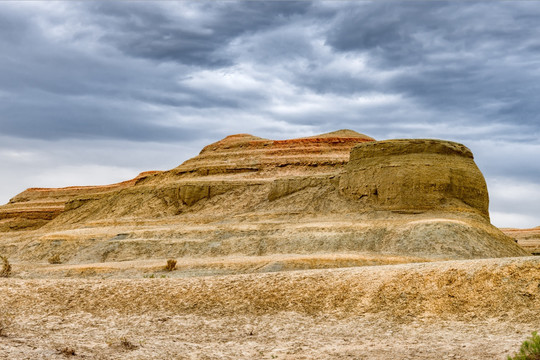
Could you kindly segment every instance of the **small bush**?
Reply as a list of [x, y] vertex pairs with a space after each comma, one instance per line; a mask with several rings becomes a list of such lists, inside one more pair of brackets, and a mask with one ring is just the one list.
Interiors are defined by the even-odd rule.
[[4, 277], [6, 278], [10, 276], [12, 268], [6, 256], [0, 256], [0, 258], [2, 261], [2, 268], [0, 272], [0, 277]]
[[122, 348], [120, 349], [127, 350], [134, 350], [139, 348], [140, 347], [136, 345], [131, 342], [126, 336], [122, 336], [121, 338], [107, 339], [107, 344], [111, 347]]
[[2, 311], [1, 313], [0, 311], [0, 337], [6, 337], [7, 335], [7, 330], [11, 325], [13, 321], [13, 316], [9, 314]]
[[73, 348], [69, 347], [63, 347], [57, 349], [58, 353], [65, 356], [75, 356], [76, 354], [75, 350]]
[[167, 263], [164, 269], [167, 271], [172, 271], [176, 269], [176, 267], [177, 261], [173, 259], [169, 259], [168, 261], [167, 259]]
[[52, 256], [48, 259], [49, 264], [61, 264], [62, 262], [60, 256], [57, 254], [56, 254]]
[[506, 360], [540, 360], [540, 337], [537, 332], [533, 332], [531, 338], [524, 341], [521, 346], [519, 352], [513, 357], [508, 356]]
[[128, 339], [126, 337], [122, 337], [120, 340], [120, 346], [125, 349], [128, 350], [134, 350], [138, 348], [138, 346], [134, 344]]

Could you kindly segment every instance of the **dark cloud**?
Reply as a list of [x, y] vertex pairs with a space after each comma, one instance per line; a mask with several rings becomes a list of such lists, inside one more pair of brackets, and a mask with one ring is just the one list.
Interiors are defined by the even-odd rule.
[[[537, 81], [530, 81], [538, 77], [536, 48], [540, 37], [540, 8], [534, 3], [521, 3], [517, 4], [499, 3], [494, 8], [489, 4], [481, 2], [460, 3], [450, 2], [417, 3], [413, 2], [381, 2], [350, 6], [350, 11], [339, 13], [326, 36], [326, 43], [339, 53], [355, 54], [366, 58], [371, 70], [396, 71], [395, 75], [381, 83], [371, 84], [374, 90], [401, 94], [417, 104], [434, 112], [454, 113], [456, 126], [473, 120], [479, 125], [512, 123], [518, 125], [531, 125], [539, 123], [540, 104], [532, 98], [540, 89]], [[310, 81], [317, 90], [333, 91], [335, 87], [323, 82]], [[352, 77], [344, 82], [354, 88], [359, 79]], [[369, 84], [362, 83], [362, 88], [369, 88]]]
[[438, 2], [426, 3], [409, 2], [405, 4], [390, 2], [368, 3], [361, 6], [351, 6], [349, 11], [345, 11], [341, 13], [333, 28], [328, 32], [327, 43], [338, 51], [369, 51], [377, 66], [407, 66], [417, 64], [423, 60], [426, 54], [423, 42], [419, 35], [436, 31], [441, 25], [434, 16], [446, 4]]
[[[154, 3], [136, 3], [126, 7], [124, 3], [112, 2], [91, 3], [89, 7], [95, 17], [93, 21], [103, 25], [107, 30], [102, 39], [120, 50], [127, 55], [160, 61], [172, 61], [190, 65], [212, 67], [223, 67], [233, 65], [234, 61], [221, 51], [234, 39], [244, 33], [253, 33], [266, 28], [284, 23], [292, 17], [305, 13], [310, 6], [309, 2], [300, 1], [286, 2], [253, 2], [229, 2], [225, 3], [201, 2], [198, 7], [184, 2], [185, 7], [172, 12]], [[193, 17], [186, 15], [189, 10], [195, 11]]]
[[[83, 114], [84, 106], [78, 106], [74, 109], [64, 108], [63, 114], [57, 114], [53, 117], [40, 114], [47, 113], [48, 109], [33, 108], [37, 113], [28, 112], [21, 114], [25, 117], [13, 117], [8, 111], [5, 115], [8, 119], [0, 122], [0, 132], [18, 137], [54, 140], [69, 138], [91, 139], [100, 138], [122, 138], [137, 141], [153, 141], [164, 140], [170, 142], [188, 140], [204, 131], [193, 129], [154, 126], [136, 121], [131, 122], [119, 121], [112, 116], [115, 114], [89, 111]], [[28, 119], [32, 117], [40, 117], [40, 122], [37, 127], [35, 122]]]

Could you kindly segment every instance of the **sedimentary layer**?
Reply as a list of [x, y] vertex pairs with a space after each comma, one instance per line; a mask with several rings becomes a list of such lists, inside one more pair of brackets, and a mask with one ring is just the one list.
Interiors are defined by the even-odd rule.
[[[469, 149], [462, 145], [442, 140], [394, 140], [378, 141], [348, 129], [312, 137], [288, 140], [268, 140], [245, 134], [230, 136], [204, 148], [199, 155], [170, 171], [146, 173], [129, 182], [105, 188], [71, 188], [42, 191], [28, 190], [0, 209], [0, 213], [11, 214], [9, 219], [0, 220], [3, 232], [0, 252], [7, 253], [22, 261], [43, 261], [53, 254], [60, 254], [67, 263], [79, 263], [160, 258], [213, 258], [239, 256], [262, 257], [275, 255], [340, 254], [374, 254], [379, 257], [401, 255], [428, 260], [514, 256], [527, 254], [516, 243], [489, 223], [487, 187]], [[18, 217], [12, 209], [38, 209], [43, 203], [54, 204], [55, 213], [25, 227], [23, 222], [16, 226], [9, 225]]]
[[518, 244], [526, 250], [531, 253], [536, 255], [540, 255], [540, 227], [534, 227], [536, 228], [525, 229], [505, 228], [501, 229], [503, 233], [515, 239]]
[[0, 206], [0, 231], [10, 231], [35, 229], [39, 228], [65, 211], [78, 207], [86, 202], [98, 199], [109, 193], [134, 186], [138, 181], [150, 175], [159, 173], [159, 171], [148, 171], [140, 174], [134, 179], [114, 184], [101, 186], [75, 186], [60, 188], [30, 188], [12, 198], [7, 205]]

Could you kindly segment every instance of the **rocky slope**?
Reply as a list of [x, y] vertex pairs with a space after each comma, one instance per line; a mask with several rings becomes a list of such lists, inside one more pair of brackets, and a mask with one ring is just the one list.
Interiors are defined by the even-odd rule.
[[[44, 261], [54, 253], [70, 264], [170, 258], [198, 259], [209, 264], [221, 264], [224, 258], [241, 257], [248, 265], [239, 266], [237, 272], [270, 271], [294, 269], [300, 257], [311, 267], [345, 266], [342, 257], [359, 256], [384, 264], [397, 255], [407, 261], [515, 256], [526, 255], [525, 251], [489, 223], [487, 190], [482, 174], [476, 166], [471, 151], [462, 145], [442, 140], [394, 140], [378, 141], [349, 129], [307, 138], [275, 141], [244, 134], [230, 136], [204, 148], [199, 155], [170, 171], [145, 173], [131, 181], [106, 187], [92, 187], [57, 189], [30, 189], [17, 196], [0, 209], [0, 251], [21, 262]], [[206, 267], [205, 274], [217, 272], [218, 265]]]

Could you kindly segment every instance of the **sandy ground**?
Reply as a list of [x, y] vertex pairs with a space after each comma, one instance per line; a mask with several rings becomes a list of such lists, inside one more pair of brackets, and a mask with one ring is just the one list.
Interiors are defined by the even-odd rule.
[[[416, 318], [403, 322], [373, 315], [354, 316], [345, 318], [337, 318], [330, 315], [313, 317], [291, 312], [271, 315], [211, 317], [200, 315], [180, 315], [172, 316], [156, 313], [146, 315], [97, 317], [87, 313], [78, 313], [65, 316], [50, 315], [46, 316], [32, 315], [14, 319], [5, 336], [0, 338], [0, 358], [5, 359], [165, 359], [503, 359], [517, 350], [522, 341], [539, 328], [529, 323], [514, 322], [509, 319], [490, 319], [466, 321], [441, 320], [434, 318]], [[76, 355], [65, 355], [72, 350]]]
[[518, 350], [520, 343], [540, 328], [540, 257], [453, 261], [253, 274], [181, 278], [92, 278], [76, 279], [12, 278], [0, 279], [0, 359], [62, 359], [66, 358], [105, 359], [446, 359], [504, 359]]

